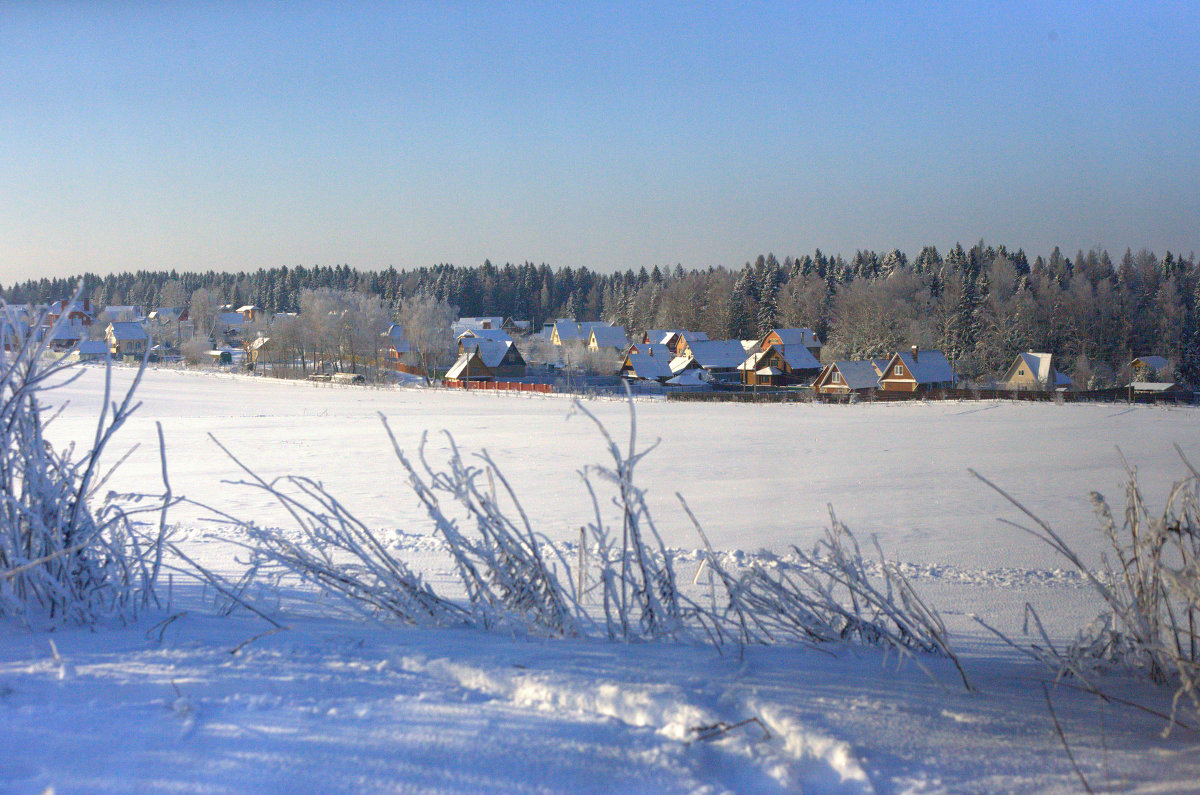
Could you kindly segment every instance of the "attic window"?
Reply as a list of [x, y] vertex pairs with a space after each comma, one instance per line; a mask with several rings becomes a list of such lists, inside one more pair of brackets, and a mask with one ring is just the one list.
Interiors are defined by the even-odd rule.
[[831, 379], [833, 384], [838, 384], [842, 383], [842, 378], [840, 372], [834, 372]]
[[1019, 376], [1023, 376], [1026, 374], [1025, 373], [1024, 369], [1019, 369], [1017, 375]]
[[894, 369], [894, 375], [898, 376], [902, 376], [905, 374], [903, 365], [897, 364]]

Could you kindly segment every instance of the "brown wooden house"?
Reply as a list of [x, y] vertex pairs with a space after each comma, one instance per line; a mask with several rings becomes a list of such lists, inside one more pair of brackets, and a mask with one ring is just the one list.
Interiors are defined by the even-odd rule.
[[817, 394], [842, 395], [853, 393], [861, 394], [871, 392], [878, 388], [880, 376], [888, 360], [879, 359], [877, 360], [851, 361], [847, 360], [833, 362], [824, 368], [813, 383], [814, 390]]
[[884, 391], [895, 392], [914, 392], [956, 387], [957, 380], [952, 367], [942, 352], [935, 350], [921, 351], [914, 345], [910, 353], [894, 353], [884, 368], [879, 380], [879, 388]]

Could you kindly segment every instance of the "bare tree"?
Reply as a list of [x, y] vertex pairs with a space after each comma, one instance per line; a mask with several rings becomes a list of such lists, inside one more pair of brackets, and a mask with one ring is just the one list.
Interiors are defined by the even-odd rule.
[[404, 300], [400, 312], [400, 321], [405, 329], [405, 338], [416, 355], [429, 380], [433, 379], [434, 368], [448, 363], [453, 351], [452, 323], [458, 318], [457, 308], [427, 292], [415, 294]]

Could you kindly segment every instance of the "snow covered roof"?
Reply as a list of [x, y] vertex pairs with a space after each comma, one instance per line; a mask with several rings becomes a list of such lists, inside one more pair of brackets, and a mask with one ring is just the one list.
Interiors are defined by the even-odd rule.
[[765, 375], [777, 376], [785, 374], [781, 369], [773, 366], [770, 366], [759, 369], [755, 371], [757, 375]]
[[464, 352], [445, 374], [445, 379], [455, 379], [460, 380], [469, 377], [471, 365], [473, 359], [477, 362], [482, 363], [478, 353], [475, 349], [471, 349]]
[[1131, 382], [1130, 387], [1136, 392], [1162, 392], [1174, 390], [1176, 387], [1176, 383], [1140, 382]]
[[689, 354], [700, 366], [706, 369], [737, 369], [746, 359], [746, 354], [739, 340], [704, 340], [690, 341], [688, 347]]
[[147, 339], [147, 335], [144, 329], [139, 323], [133, 322], [112, 322], [109, 327], [115, 340], [143, 340]]
[[1133, 363], [1156, 370], [1163, 370], [1168, 368], [1169, 362], [1165, 357], [1157, 355], [1149, 355], [1138, 357]]
[[511, 336], [505, 331], [497, 326], [492, 328], [467, 328], [456, 334], [457, 339], [475, 339], [492, 341], [497, 342], [512, 342]]
[[221, 312], [218, 316], [219, 323], [228, 326], [242, 326], [244, 322], [244, 318], [243, 315], [237, 312]]
[[412, 349], [406, 340], [404, 327], [400, 324], [396, 323], [391, 323], [388, 328], [381, 336], [389, 338], [394, 349], [399, 353], [404, 353], [408, 352]]
[[646, 354], [655, 357], [659, 357], [668, 362], [675, 354], [665, 345], [652, 343], [635, 343], [631, 346], [630, 353]]
[[794, 370], [803, 370], [808, 369], [817, 370], [821, 369], [821, 364], [804, 345], [786, 344], [781, 348], [781, 353], [790, 368]]
[[632, 353], [627, 356], [628, 365], [633, 369], [635, 378], [651, 380], [669, 379], [674, 375], [667, 357], [638, 353]]
[[609, 327], [609, 324], [602, 321], [589, 321], [579, 322], [572, 320], [560, 320], [554, 322], [554, 330], [557, 331], [558, 337], [561, 342], [587, 342], [593, 329], [598, 328]]
[[866, 360], [862, 361], [840, 360], [833, 363], [833, 365], [841, 375], [846, 386], [852, 390], [873, 388], [878, 384], [880, 372], [886, 364], [886, 360]]
[[918, 384], [945, 383], [954, 383], [956, 380], [953, 369], [942, 351], [934, 350], [920, 350], [915, 359], [910, 351], [896, 354], [894, 358], [899, 358], [906, 368], [907, 372], [911, 374]]
[[464, 354], [469, 354], [473, 351], [477, 351], [482, 362], [489, 368], [495, 368], [500, 366], [513, 344], [512, 340], [502, 341], [498, 340], [476, 339], [467, 337], [462, 339]]
[[628, 344], [628, 339], [625, 331], [622, 327], [603, 326], [592, 328], [589, 338], [589, 345], [593, 339], [597, 347], [624, 349]]
[[84, 340], [79, 342], [78, 347], [78, 353], [85, 355], [102, 355], [108, 352], [108, 348], [107, 343], [103, 340]]
[[700, 366], [696, 360], [690, 355], [676, 356], [669, 361], [669, 366], [673, 373], [680, 373], [690, 368], [699, 368]]
[[480, 316], [478, 317], [461, 317], [453, 324], [455, 328], [468, 329], [500, 329], [504, 324], [504, 318], [496, 316]]
[[666, 383], [671, 385], [686, 386], [691, 386], [706, 385], [708, 382], [708, 377], [704, 370], [698, 369], [686, 370], [669, 379]]
[[790, 346], [794, 345], [808, 347], [820, 347], [821, 343], [817, 337], [814, 330], [809, 328], [788, 328], [786, 329], [773, 329], [771, 333], [775, 334], [784, 346]]

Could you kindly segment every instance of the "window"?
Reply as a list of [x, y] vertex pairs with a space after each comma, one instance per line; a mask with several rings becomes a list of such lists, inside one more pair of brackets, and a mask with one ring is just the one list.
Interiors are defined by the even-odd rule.
[[1025, 371], [1023, 370], [1017, 370], [1017, 375], [1025, 375]]
[[898, 376], [902, 376], [905, 374], [903, 365], [897, 364], [894, 369], [894, 375]]
[[832, 383], [837, 384], [842, 384], [842, 379], [841, 374], [835, 371], [832, 375]]

